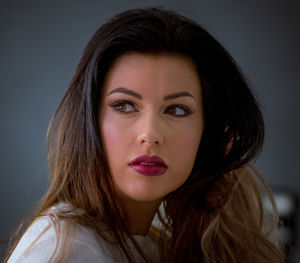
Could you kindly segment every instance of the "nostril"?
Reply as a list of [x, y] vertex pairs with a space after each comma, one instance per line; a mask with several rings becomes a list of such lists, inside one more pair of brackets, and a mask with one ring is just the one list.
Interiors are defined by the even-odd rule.
[[148, 134], [145, 133], [140, 135], [137, 138], [138, 142], [141, 144], [146, 144], [153, 145], [151, 144], [160, 145], [158, 144], [162, 143], [162, 138], [160, 138], [160, 135]]

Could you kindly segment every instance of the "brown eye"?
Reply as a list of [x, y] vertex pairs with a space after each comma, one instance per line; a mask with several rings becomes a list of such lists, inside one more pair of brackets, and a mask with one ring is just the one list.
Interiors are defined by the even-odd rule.
[[170, 106], [166, 109], [165, 113], [168, 114], [169, 114], [175, 117], [184, 117], [190, 115], [192, 113], [190, 109], [189, 111], [189, 108], [183, 105], [176, 105], [178, 104], [174, 105], [176, 104]]
[[110, 105], [114, 110], [118, 112], [127, 114], [132, 112], [136, 112], [137, 111], [135, 106], [133, 102], [123, 100], [121, 101], [117, 101]]

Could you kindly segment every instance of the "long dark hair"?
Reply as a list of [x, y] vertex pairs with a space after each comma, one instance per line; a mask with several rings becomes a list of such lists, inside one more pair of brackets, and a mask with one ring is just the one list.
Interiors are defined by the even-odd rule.
[[[67, 215], [63, 213], [58, 217], [89, 227], [106, 239], [105, 233], [109, 233], [109, 238], [113, 240], [125, 254], [129, 262], [133, 261], [131, 252], [125, 241], [128, 237], [134, 242], [141, 254], [144, 254], [130, 234], [126, 214], [120, 203], [114, 189], [99, 133], [98, 114], [101, 90], [105, 77], [113, 62], [122, 55], [132, 53], [179, 56], [189, 58], [193, 62], [201, 80], [205, 121], [205, 127], [193, 169], [189, 178], [180, 188], [166, 196], [163, 202], [165, 216], [159, 214], [162, 224], [162, 229], [156, 228], [160, 246], [162, 262], [242, 262], [281, 262], [280, 252], [267, 238], [268, 231], [264, 232], [265, 222], [260, 194], [251, 173], [245, 168], [249, 162], [255, 158], [262, 148], [264, 136], [264, 127], [263, 118], [256, 99], [235, 62], [229, 54], [219, 42], [197, 23], [175, 12], [158, 8], [146, 8], [129, 10], [115, 16], [97, 30], [87, 45], [68, 89], [58, 107], [50, 124], [47, 138], [51, 186], [41, 202], [35, 218], [43, 214], [52, 206], [61, 201], [70, 203], [74, 209], [79, 208], [86, 212], [82, 215]], [[226, 145], [232, 144], [230, 151], [226, 152]]]

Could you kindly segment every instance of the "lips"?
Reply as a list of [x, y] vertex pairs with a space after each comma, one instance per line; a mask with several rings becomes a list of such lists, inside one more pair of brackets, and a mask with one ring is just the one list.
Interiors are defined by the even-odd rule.
[[152, 156], [144, 155], [132, 160], [129, 164], [129, 165], [132, 169], [141, 174], [147, 176], [156, 176], [161, 175], [166, 172], [168, 168], [164, 161], [159, 157], [157, 156]]

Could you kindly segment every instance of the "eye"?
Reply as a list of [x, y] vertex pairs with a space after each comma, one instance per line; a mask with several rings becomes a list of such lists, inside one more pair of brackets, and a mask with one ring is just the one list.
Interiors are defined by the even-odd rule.
[[165, 112], [167, 114], [169, 114], [175, 117], [184, 117], [190, 115], [192, 113], [190, 109], [183, 105], [176, 104], [168, 106]]
[[119, 100], [110, 105], [115, 111], [126, 114], [137, 111], [135, 104], [133, 102], [126, 100]]

